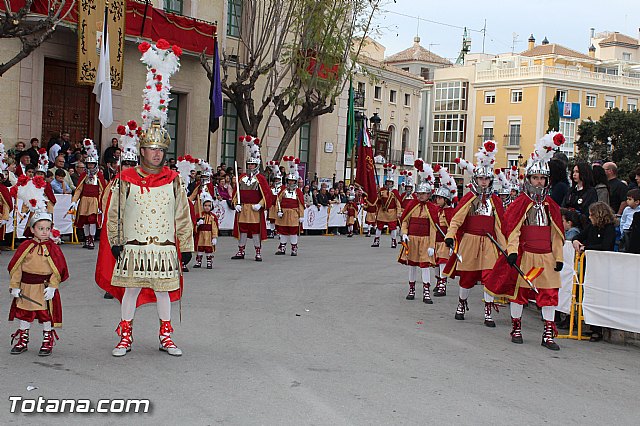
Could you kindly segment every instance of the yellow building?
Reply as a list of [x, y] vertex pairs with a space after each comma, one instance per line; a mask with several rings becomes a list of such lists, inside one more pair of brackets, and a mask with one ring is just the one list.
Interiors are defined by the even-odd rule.
[[[638, 40], [615, 33], [595, 36], [587, 55], [544, 40], [539, 46], [531, 35], [527, 50], [516, 55], [500, 55], [492, 57], [468, 57], [464, 66], [437, 70], [435, 79], [434, 116], [431, 151], [433, 161], [442, 162], [451, 167], [454, 154], [470, 158], [485, 139], [495, 139], [499, 150], [496, 167], [504, 167], [520, 163], [532, 152], [535, 142], [547, 132], [550, 104], [557, 98], [560, 118], [559, 129], [568, 139], [561, 151], [573, 157], [577, 126], [584, 120], [597, 120], [610, 108], [636, 110], [640, 96], [640, 74], [637, 70], [640, 64], [637, 60]], [[456, 99], [439, 95], [438, 87], [461, 87], [460, 97]], [[445, 114], [439, 114], [438, 105], [445, 106]], [[445, 117], [438, 127], [438, 114]], [[458, 92], [447, 89], [447, 96]], [[598, 53], [607, 59], [598, 58]]]

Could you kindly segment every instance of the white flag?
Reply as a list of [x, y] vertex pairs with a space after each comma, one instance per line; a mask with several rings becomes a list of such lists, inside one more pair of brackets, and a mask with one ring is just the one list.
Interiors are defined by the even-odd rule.
[[100, 105], [99, 112], [99, 119], [105, 129], [110, 127], [113, 122], [112, 99], [110, 71], [109, 48], [107, 17], [105, 13], [105, 20], [103, 32], [103, 39], [101, 43], [100, 56], [96, 81], [93, 90], [97, 101]]

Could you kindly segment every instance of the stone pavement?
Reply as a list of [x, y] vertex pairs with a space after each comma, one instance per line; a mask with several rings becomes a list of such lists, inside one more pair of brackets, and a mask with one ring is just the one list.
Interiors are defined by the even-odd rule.
[[[389, 237], [382, 237], [382, 247], [373, 250], [370, 237], [301, 237], [299, 257], [274, 256], [277, 244], [273, 239], [265, 242], [262, 264], [252, 261], [253, 248], [249, 247], [247, 261], [229, 260], [237, 247], [233, 238], [221, 237], [213, 271], [193, 270], [187, 274], [180, 324], [178, 304], [173, 305], [174, 340], [184, 351], [182, 358], [173, 358], [157, 350], [158, 323], [154, 305], [141, 308], [135, 318], [133, 351], [123, 358], [113, 358], [110, 353], [117, 340], [114, 330], [119, 320], [119, 304], [105, 299], [93, 280], [96, 252], [65, 244], [64, 248], [72, 278], [61, 287], [65, 321], [52, 357], [37, 357], [42, 327], [33, 325], [29, 351], [19, 356], [10, 355], [10, 335], [18, 326], [6, 322], [10, 297], [5, 289], [0, 298], [0, 316], [5, 322], [0, 327], [0, 423], [5, 424], [212, 424], [255, 425], [430, 424], [638, 424], [637, 396], [640, 392], [638, 349], [607, 344], [559, 340], [562, 350], [556, 353], [540, 347], [542, 324], [535, 310], [526, 310], [523, 319], [525, 345], [514, 345], [509, 341], [510, 322], [507, 308], [495, 315], [497, 329], [483, 327], [482, 289], [473, 289], [466, 321], [454, 321], [458, 289], [451, 285], [448, 296], [428, 306], [418, 299], [406, 302], [406, 269], [395, 262], [397, 252], [389, 248]], [[150, 398], [153, 410], [147, 414], [9, 414], [9, 395], [30, 398]], [[2, 285], [8, 289], [6, 266], [12, 253], [0, 253]]]

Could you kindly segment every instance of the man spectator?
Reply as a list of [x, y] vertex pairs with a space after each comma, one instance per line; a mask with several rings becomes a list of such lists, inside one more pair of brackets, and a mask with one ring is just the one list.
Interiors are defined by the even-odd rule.
[[51, 170], [55, 175], [59, 169], [65, 174], [64, 180], [71, 190], [75, 190], [76, 185], [72, 179], [71, 175], [65, 168], [65, 157], [62, 155], [58, 155], [55, 160], [54, 166]]
[[104, 170], [104, 177], [107, 182], [111, 181], [115, 176], [117, 173], [117, 167], [118, 161], [115, 157], [109, 163], [108, 161], [107, 165]]
[[628, 189], [627, 185], [618, 178], [618, 170], [616, 164], [612, 162], [606, 162], [603, 166], [608, 181], [609, 191], [609, 204], [614, 213], [621, 214], [626, 206], [626, 202]]
[[329, 205], [330, 199], [327, 189], [326, 183], [323, 183], [320, 190], [317, 195], [316, 198], [316, 205], [319, 211], [321, 206], [325, 206], [326, 207]]
[[51, 183], [51, 187], [53, 190], [54, 194], [71, 194], [72, 192], [70, 187], [65, 181], [66, 175], [65, 170], [61, 169], [57, 169], [54, 173], [55, 178]]
[[103, 158], [104, 158], [105, 165], [109, 165], [116, 157], [115, 158], [115, 153], [116, 149], [120, 149], [118, 147], [118, 139], [114, 137], [111, 141], [111, 146], [108, 147], [104, 152]]
[[32, 138], [30, 141], [31, 147], [26, 151], [29, 155], [31, 160], [31, 164], [37, 164], [39, 159], [39, 155], [38, 151], [40, 146], [40, 142], [38, 138]]
[[16, 159], [18, 162], [15, 175], [18, 177], [26, 173], [26, 170], [27, 166], [31, 164], [31, 159], [27, 151], [22, 151], [16, 154]]
[[61, 144], [61, 140], [55, 140], [51, 147], [48, 151], [49, 158], [49, 162], [54, 163], [56, 158], [60, 152], [64, 152], [62, 149]]
[[86, 165], [82, 162], [78, 162], [75, 166], [75, 171], [76, 171], [71, 177], [74, 187], [77, 187], [80, 176], [82, 176], [85, 172], [86, 174]]

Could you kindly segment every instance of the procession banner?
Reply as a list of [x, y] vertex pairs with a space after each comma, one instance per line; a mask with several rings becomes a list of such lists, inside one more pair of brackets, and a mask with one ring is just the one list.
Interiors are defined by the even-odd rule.
[[230, 208], [225, 201], [221, 201], [215, 200], [213, 204], [212, 212], [217, 216], [219, 225], [219, 230], [232, 230], [234, 225], [235, 214], [235, 210]]
[[586, 323], [594, 325], [633, 332], [640, 333], [640, 263], [636, 254], [631, 254], [603, 251], [593, 251], [587, 250], [585, 260], [587, 266], [584, 282], [584, 289], [583, 310]]
[[572, 299], [572, 292], [575, 270], [574, 271], [575, 261], [575, 249], [574, 249], [571, 241], [566, 241], [563, 247], [563, 268], [560, 273], [561, 281], [561, 287], [558, 294], [558, 305], [557, 310], [570, 315], [570, 311]]
[[346, 215], [340, 213], [344, 207], [346, 203], [340, 203], [338, 204], [334, 204], [331, 208], [329, 213], [329, 217], [328, 226], [331, 227], [342, 227], [346, 226]]
[[308, 230], [323, 230], [327, 229], [328, 208], [322, 205], [319, 209], [315, 206], [311, 206], [306, 208], [304, 212], [304, 216], [303, 229]]
[[[62, 194], [56, 194], [56, 203], [54, 209], [54, 226], [64, 235], [73, 233], [73, 217], [67, 214], [71, 201], [72, 196], [70, 194], [66, 195]], [[17, 231], [16, 238], [23, 238], [29, 215], [29, 211], [23, 214], [21, 213], [18, 217]], [[11, 233], [14, 229], [14, 220], [13, 216], [16, 210], [14, 209], [11, 213], [6, 226], [5, 233]], [[16, 205], [17, 211], [22, 211], [23, 200], [18, 199]]]
[[[105, 0], [78, 0], [78, 28], [77, 69], [77, 84], [94, 86], [97, 73], [97, 69], [99, 61], [99, 49], [101, 45], [104, 16]], [[112, 88], [122, 90], [123, 76], [125, 29], [126, 0], [109, 0], [108, 15], [110, 63], [110, 72]]]

